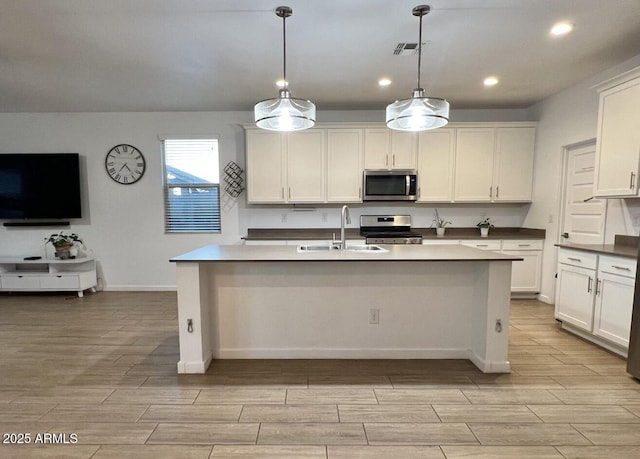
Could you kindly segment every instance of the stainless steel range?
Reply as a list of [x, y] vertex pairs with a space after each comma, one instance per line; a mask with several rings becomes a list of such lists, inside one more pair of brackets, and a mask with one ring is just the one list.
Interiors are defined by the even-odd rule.
[[422, 234], [411, 231], [411, 215], [362, 215], [360, 218], [360, 235], [364, 236], [367, 244], [422, 244]]

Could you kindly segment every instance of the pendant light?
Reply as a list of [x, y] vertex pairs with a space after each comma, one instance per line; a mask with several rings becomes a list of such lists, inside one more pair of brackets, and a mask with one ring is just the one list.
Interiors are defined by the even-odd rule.
[[255, 120], [257, 127], [268, 130], [281, 131], [296, 131], [310, 128], [315, 125], [316, 109], [315, 105], [308, 100], [293, 98], [291, 96], [291, 92], [288, 88], [288, 83], [286, 75], [286, 29], [285, 24], [286, 18], [292, 16], [292, 9], [287, 6], [278, 6], [275, 11], [277, 16], [283, 19], [283, 80], [284, 84], [283, 88], [279, 90], [279, 95], [277, 98], [265, 100], [256, 104], [254, 110]]
[[397, 101], [387, 106], [386, 111], [386, 123], [389, 128], [404, 131], [421, 131], [435, 129], [444, 126], [448, 123], [449, 113], [449, 104], [445, 99], [429, 97], [425, 96], [424, 90], [421, 86], [420, 74], [422, 45], [422, 17], [430, 12], [430, 6], [426, 5], [422, 5], [414, 7], [411, 14], [420, 18], [420, 27], [418, 47], [418, 69], [417, 88], [413, 90], [412, 98]]

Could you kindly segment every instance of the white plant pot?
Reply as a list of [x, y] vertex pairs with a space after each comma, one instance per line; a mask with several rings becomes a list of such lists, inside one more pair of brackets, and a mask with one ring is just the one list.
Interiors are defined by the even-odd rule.
[[438, 237], [441, 237], [445, 235], [445, 227], [437, 227], [436, 229], [436, 233]]
[[488, 237], [489, 229], [488, 227], [480, 227], [480, 231], [481, 237]]

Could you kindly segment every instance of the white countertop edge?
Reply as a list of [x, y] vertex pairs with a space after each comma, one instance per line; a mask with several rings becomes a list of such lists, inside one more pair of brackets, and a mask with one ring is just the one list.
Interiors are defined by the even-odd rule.
[[314, 261], [342, 262], [347, 261], [372, 261], [376, 262], [389, 261], [521, 261], [521, 257], [493, 252], [460, 245], [380, 245], [388, 251], [381, 253], [377, 252], [369, 253], [342, 251], [297, 253], [297, 246], [275, 245], [260, 246], [244, 245], [208, 245], [175, 257], [169, 261], [174, 262], [266, 262], [291, 261], [295, 262]]

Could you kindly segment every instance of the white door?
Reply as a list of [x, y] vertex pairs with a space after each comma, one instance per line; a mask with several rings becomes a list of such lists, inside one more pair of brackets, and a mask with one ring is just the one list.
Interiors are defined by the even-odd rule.
[[606, 201], [593, 197], [594, 172], [595, 168], [595, 142], [567, 150], [567, 163], [565, 177], [564, 213], [561, 242], [568, 242], [588, 244], [602, 244], [604, 240], [606, 209]]
[[391, 168], [396, 169], [416, 169], [417, 163], [417, 147], [418, 137], [417, 133], [413, 132], [392, 131], [390, 142]]
[[388, 155], [390, 147], [390, 143], [389, 128], [371, 128], [364, 130], [364, 157], [365, 169], [386, 169], [391, 168]]
[[249, 203], [278, 203], [285, 202], [284, 185], [285, 187], [283, 140], [282, 134], [261, 130], [247, 130], [246, 136], [247, 192], [247, 199]]
[[532, 186], [534, 155], [535, 127], [523, 127], [521, 128], [497, 128], [496, 133], [496, 151], [493, 182], [494, 188], [493, 201], [532, 201]]

